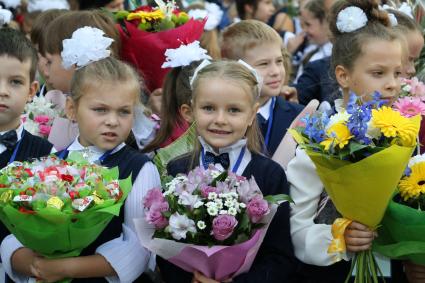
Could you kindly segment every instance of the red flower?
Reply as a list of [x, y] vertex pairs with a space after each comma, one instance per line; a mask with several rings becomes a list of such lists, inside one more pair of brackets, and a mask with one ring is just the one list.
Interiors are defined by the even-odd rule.
[[24, 207], [19, 207], [19, 211], [22, 213], [27, 214], [35, 214], [36, 212], [32, 210], [30, 210]]
[[61, 177], [62, 180], [64, 181], [71, 182], [69, 183], [73, 182], [74, 178], [72, 175], [64, 174], [62, 174]]
[[4, 184], [0, 184], [0, 188], [7, 188], [7, 185]]
[[27, 168], [23, 170], [28, 174], [29, 177], [35, 176], [34, 175], [30, 169]]

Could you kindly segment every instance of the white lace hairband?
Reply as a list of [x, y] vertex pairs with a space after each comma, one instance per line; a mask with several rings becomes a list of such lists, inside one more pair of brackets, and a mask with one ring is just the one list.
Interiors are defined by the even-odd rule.
[[[263, 82], [262, 78], [254, 68], [244, 61], [240, 59], [237, 62], [244, 66], [245, 67], [253, 74], [256, 79], [258, 88], [258, 92], [257, 96], [259, 97], [261, 93], [262, 84]], [[190, 80], [190, 85], [193, 90], [193, 84], [200, 71], [207, 66], [211, 64], [212, 63], [208, 60], [203, 60], [200, 65], [196, 68], [193, 75]]]
[[86, 26], [74, 31], [71, 38], [63, 40], [63, 51], [61, 52], [62, 64], [65, 69], [68, 69], [75, 65], [77, 69], [110, 56], [111, 51], [108, 49], [114, 40], [104, 36], [104, 32], [100, 29], [92, 27]]
[[207, 53], [207, 50], [203, 49], [200, 45], [200, 41], [195, 41], [187, 45], [183, 44], [179, 47], [175, 49], [167, 49], [165, 52], [166, 59], [164, 63], [160, 66], [163, 68], [187, 66], [196, 61], [212, 59]]

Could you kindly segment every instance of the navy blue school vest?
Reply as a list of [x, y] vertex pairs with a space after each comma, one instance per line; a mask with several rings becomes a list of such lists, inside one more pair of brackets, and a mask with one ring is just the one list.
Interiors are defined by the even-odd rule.
[[[150, 161], [148, 157], [134, 150], [130, 147], [126, 145], [121, 149], [113, 154], [109, 155], [102, 164], [104, 166], [110, 168], [118, 166], [119, 170], [119, 178], [124, 179], [131, 175], [133, 184], [140, 171], [146, 162]], [[113, 217], [108, 225], [94, 242], [84, 249], [80, 255], [81, 256], [86, 256], [93, 255], [99, 246], [120, 236], [122, 232], [122, 224], [124, 221], [124, 210], [122, 205], [119, 217]], [[72, 282], [85, 282], [89, 283], [100, 282], [107, 282], [103, 277], [101, 278], [95, 278], [73, 279]], [[142, 274], [135, 282], [149, 282], [147, 277], [145, 280], [146, 275]], [[55, 153], [59, 156], [62, 152], [62, 151]], [[65, 159], [68, 155], [68, 151], [64, 156]]]
[[[23, 135], [16, 157], [14, 161], [27, 161], [32, 159], [41, 157], [49, 155], [52, 149], [53, 145], [46, 140], [31, 134], [25, 130], [23, 130]], [[13, 150], [6, 150], [0, 154], [0, 168], [4, 168], [8, 163], [13, 154]], [[8, 235], [10, 234], [9, 230], [0, 221], [0, 243]]]
[[[267, 146], [267, 154], [272, 157], [274, 153], [282, 140], [283, 136], [286, 134], [287, 130], [292, 122], [298, 115], [304, 107], [302, 105], [286, 101], [281, 97], [277, 97], [275, 106], [273, 110], [273, 122], [270, 135], [269, 142]], [[261, 122], [257, 119], [262, 134], [265, 139], [267, 131], [268, 121]]]
[[[249, 273], [250, 274], [242, 274], [234, 278], [232, 282], [293, 282], [292, 280], [298, 264], [294, 256], [289, 227], [289, 203], [284, 203], [279, 208], [271, 223], [264, 240]], [[254, 177], [259, 187], [264, 195], [273, 195], [282, 193], [289, 194], [289, 190], [285, 174], [281, 166], [268, 158], [258, 154], [252, 154], [252, 158], [242, 175], [248, 178]], [[157, 257], [157, 262], [163, 281], [167, 283], [184, 283], [191, 282], [192, 274], [185, 271], [158, 256]], [[191, 158], [188, 154], [170, 162], [167, 167], [168, 174], [175, 176], [179, 173], [186, 173], [198, 165], [198, 163], [191, 167]]]

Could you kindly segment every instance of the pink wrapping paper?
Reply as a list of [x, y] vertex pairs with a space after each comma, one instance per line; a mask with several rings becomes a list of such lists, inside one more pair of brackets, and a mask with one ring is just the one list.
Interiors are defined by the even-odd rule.
[[53, 144], [55, 149], [59, 151], [64, 149], [72, 143], [78, 135], [79, 132], [77, 123], [72, 123], [69, 119], [63, 118], [58, 117], [54, 119], [48, 139], [48, 141]]
[[165, 239], [156, 238], [152, 238], [155, 231], [154, 226], [146, 222], [144, 218], [135, 219], [134, 221], [137, 233], [142, 245], [152, 252], [169, 261], [179, 267], [189, 272], [199, 271], [208, 277], [220, 281], [225, 280], [246, 272], [250, 269], [267, 231], [269, 225], [277, 209], [277, 205], [273, 205], [270, 209], [270, 213], [264, 218], [264, 223], [267, 223], [263, 228], [258, 230], [249, 240], [242, 243], [231, 246], [221, 246], [219, 245], [211, 247], [188, 244]]

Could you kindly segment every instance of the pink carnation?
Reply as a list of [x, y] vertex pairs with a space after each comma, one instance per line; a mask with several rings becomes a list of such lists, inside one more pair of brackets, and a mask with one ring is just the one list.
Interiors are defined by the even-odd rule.
[[270, 212], [268, 202], [264, 200], [262, 196], [258, 195], [251, 199], [247, 205], [247, 212], [250, 219], [253, 223], [257, 223], [261, 221], [263, 217], [269, 213]]
[[40, 124], [46, 124], [50, 121], [50, 117], [46, 115], [37, 115], [34, 119], [34, 121]]
[[209, 193], [213, 192], [217, 193], [219, 191], [214, 187], [210, 187], [212, 186], [203, 185], [205, 186], [202, 186], [200, 190], [201, 194], [202, 197], [204, 198], [208, 198]]
[[425, 103], [420, 100], [422, 99], [418, 98], [404, 97], [405, 98], [398, 99], [394, 104], [394, 108], [398, 111], [399, 111], [401, 115], [409, 118], [418, 115], [425, 115]]
[[212, 225], [213, 226], [212, 233], [215, 239], [220, 240], [218, 241], [223, 241], [231, 236], [233, 232], [235, 227], [237, 226], [238, 222], [234, 216], [230, 215], [223, 214], [214, 218]]
[[39, 131], [40, 135], [45, 136], [45, 137], [49, 136], [51, 130], [51, 126], [40, 124], [39, 127]]
[[169, 206], [167, 202], [154, 202], [151, 206], [149, 210], [146, 215], [146, 221], [149, 223], [154, 225], [156, 229], [160, 229], [165, 228], [168, 224], [168, 219], [161, 213], [169, 210]]
[[159, 202], [164, 202], [165, 200], [165, 199], [160, 188], [154, 188], [150, 190], [149, 190], [146, 195], [143, 201], [143, 204], [145, 208], [150, 209], [153, 204]]

